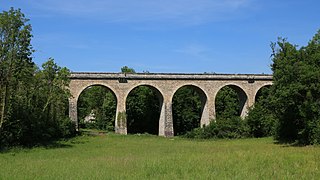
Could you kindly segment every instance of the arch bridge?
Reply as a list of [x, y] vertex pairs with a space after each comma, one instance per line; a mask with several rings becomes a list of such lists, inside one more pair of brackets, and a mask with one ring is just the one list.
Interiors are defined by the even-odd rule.
[[72, 96], [69, 100], [69, 115], [71, 119], [78, 127], [77, 106], [78, 99], [82, 91], [91, 86], [96, 85], [104, 86], [114, 93], [117, 103], [115, 125], [115, 132], [121, 134], [127, 134], [126, 105], [126, 101], [127, 97], [132, 90], [139, 86], [148, 86], [158, 94], [160, 102], [161, 111], [159, 121], [159, 136], [165, 136], [169, 137], [174, 135], [172, 111], [172, 103], [173, 97], [176, 91], [185, 86], [188, 86], [195, 89], [199, 94], [202, 101], [202, 114], [200, 122], [201, 126], [209, 124], [211, 120], [215, 120], [215, 99], [218, 92], [223, 87], [228, 86], [234, 89], [238, 93], [241, 109], [241, 118], [245, 117], [250, 106], [254, 104], [256, 95], [262, 87], [272, 85], [272, 75], [258, 74], [190, 74], [156, 73], [91, 73], [77, 72], [71, 74], [70, 91]]

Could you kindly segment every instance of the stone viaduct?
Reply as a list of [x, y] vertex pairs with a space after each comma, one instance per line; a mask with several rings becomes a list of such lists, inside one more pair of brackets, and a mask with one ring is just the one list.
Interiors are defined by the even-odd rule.
[[240, 101], [240, 105], [242, 109], [241, 113], [241, 117], [245, 117], [249, 107], [254, 104], [257, 93], [262, 87], [272, 85], [272, 75], [256, 74], [179, 74], [157, 73], [137, 73], [131, 74], [127, 73], [86, 73], [78, 72], [71, 74], [70, 90], [72, 96], [69, 100], [69, 115], [72, 121], [74, 121], [78, 126], [77, 111], [77, 101], [82, 91], [91, 86], [96, 85], [104, 86], [113, 92], [117, 102], [115, 126], [115, 132], [121, 134], [127, 134], [126, 107], [126, 98], [133, 89], [139, 86], [148, 86], [158, 95], [161, 109], [159, 123], [159, 136], [164, 136], [169, 137], [174, 135], [172, 111], [172, 100], [175, 93], [178, 90], [182, 87], [187, 86], [196, 90], [200, 96], [202, 103], [202, 116], [200, 122], [201, 126], [209, 124], [211, 120], [215, 120], [215, 98], [219, 90], [226, 86], [233, 88], [238, 94]]

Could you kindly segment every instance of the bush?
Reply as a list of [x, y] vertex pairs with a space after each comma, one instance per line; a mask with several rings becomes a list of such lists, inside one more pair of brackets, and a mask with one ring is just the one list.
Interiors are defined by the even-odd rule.
[[76, 135], [76, 131], [74, 122], [71, 121], [69, 117], [66, 118], [61, 120], [58, 125], [58, 131], [60, 132], [60, 136], [57, 137], [63, 137], [67, 138], [72, 137]]
[[239, 117], [233, 117], [229, 118], [223, 119], [218, 119], [215, 121], [211, 121], [211, 123], [207, 126], [202, 127], [204, 128], [197, 128], [185, 134], [184, 137], [189, 138], [198, 138], [202, 139], [217, 138], [226, 138], [231, 139], [248, 137], [248, 128], [245, 122]]
[[249, 109], [248, 115], [245, 120], [248, 127], [249, 133], [252, 137], [263, 137], [270, 136], [274, 135], [275, 128], [275, 119], [272, 113], [267, 109], [263, 106], [261, 104], [257, 103], [255, 106]]

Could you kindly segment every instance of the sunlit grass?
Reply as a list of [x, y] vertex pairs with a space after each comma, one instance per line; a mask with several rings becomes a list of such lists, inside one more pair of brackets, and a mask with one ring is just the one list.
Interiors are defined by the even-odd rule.
[[316, 179], [320, 178], [320, 147], [311, 146], [305, 147], [295, 147], [275, 144], [271, 138], [256, 139], [222, 140], [197, 141], [178, 138], [164, 138], [155, 136], [137, 135], [120, 136], [120, 135], [107, 134], [98, 136], [84, 136], [75, 138], [65, 142], [61, 142], [51, 147], [41, 147], [30, 149], [16, 149], [0, 154], [0, 179], [302, 179]]

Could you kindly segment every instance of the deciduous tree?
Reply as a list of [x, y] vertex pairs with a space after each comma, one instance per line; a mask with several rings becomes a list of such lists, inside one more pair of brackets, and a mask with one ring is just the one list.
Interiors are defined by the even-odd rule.
[[308, 44], [306, 47], [297, 48], [299, 47], [291, 44], [284, 39], [279, 39], [278, 42], [272, 44], [273, 54], [273, 62], [272, 66], [274, 83], [271, 89], [273, 110], [277, 119], [277, 126], [276, 137], [278, 140], [291, 141], [298, 141], [304, 144], [316, 144], [320, 143], [320, 31], [319, 31]]

